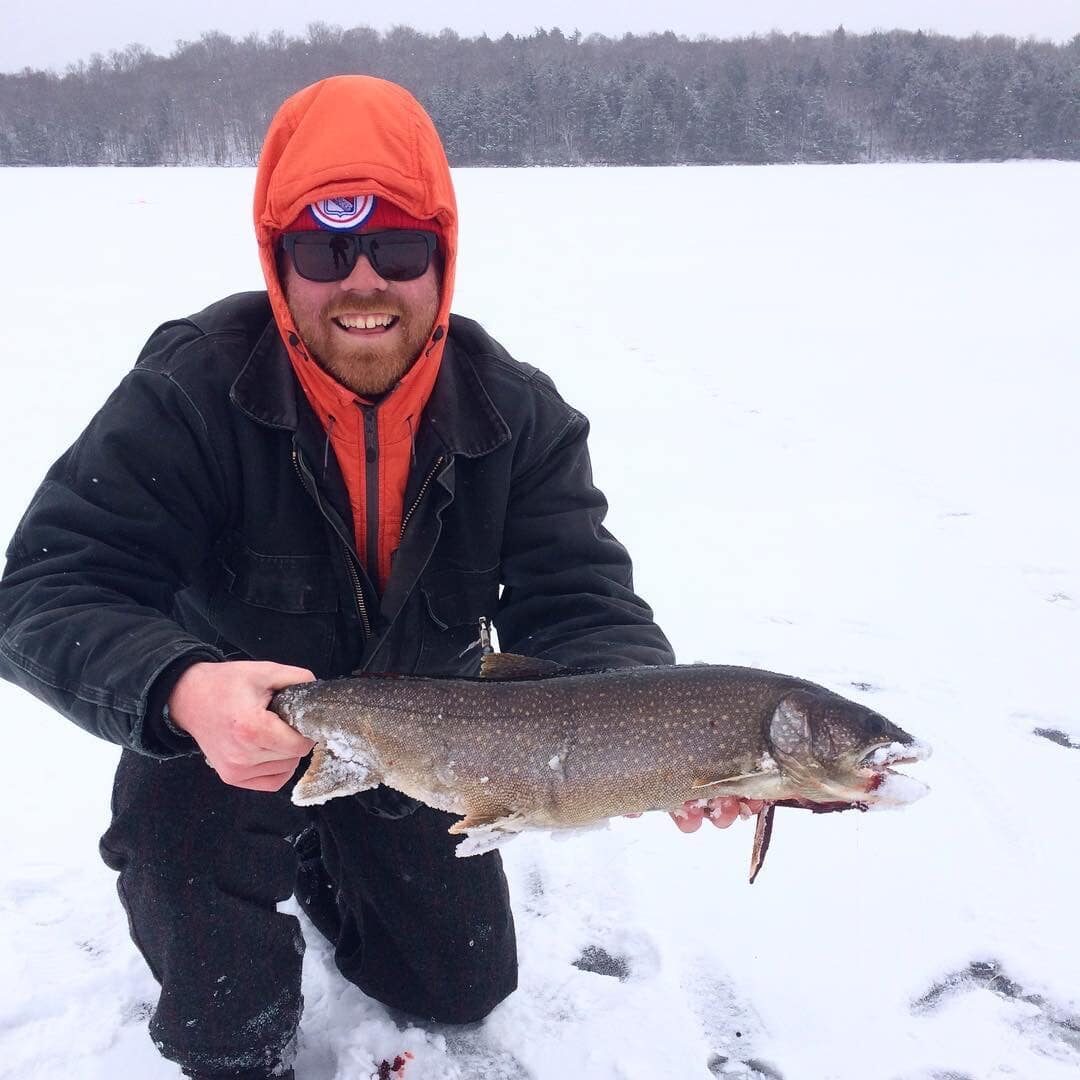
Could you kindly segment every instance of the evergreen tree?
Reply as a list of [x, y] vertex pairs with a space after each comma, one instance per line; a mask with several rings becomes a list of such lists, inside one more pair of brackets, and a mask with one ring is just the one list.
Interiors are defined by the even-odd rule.
[[778, 34], [732, 41], [688, 40], [667, 33], [612, 38], [541, 28], [526, 36], [464, 38], [450, 29], [431, 36], [401, 25], [386, 32], [314, 22], [302, 36], [252, 34], [238, 41], [218, 32], [180, 43], [167, 58], [135, 45], [73, 65], [62, 75], [29, 70], [0, 76], [0, 164], [253, 164], [270, 118], [281, 100], [296, 89], [328, 74], [356, 71], [394, 79], [409, 88], [431, 111], [454, 165], [496, 165], [606, 163], [630, 164], [882, 160], [971, 160], [1034, 157], [1080, 158], [1080, 34], [1065, 45], [997, 37], [957, 39], [917, 31], [852, 35], [842, 27], [818, 37]]

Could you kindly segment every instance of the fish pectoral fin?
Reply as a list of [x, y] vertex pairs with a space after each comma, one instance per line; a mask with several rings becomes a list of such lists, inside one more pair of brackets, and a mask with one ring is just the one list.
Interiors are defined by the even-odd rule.
[[756, 778], [763, 774], [760, 772], [751, 772], [718, 779], [699, 779], [694, 782], [692, 786], [693, 791], [701, 791], [710, 788], [718, 787], [723, 785]]
[[452, 825], [448, 831], [452, 834], [466, 833], [465, 838], [455, 847], [455, 855], [460, 858], [485, 853], [504, 844], [527, 826], [527, 820], [524, 814], [502, 810], [494, 813], [482, 814], [470, 814]]
[[321, 743], [315, 747], [308, 767], [293, 789], [291, 800], [295, 805], [302, 806], [322, 804], [332, 798], [355, 794], [377, 786], [381, 779], [364, 761], [341, 759]]
[[522, 815], [504, 808], [484, 813], [469, 813], [449, 827], [448, 832], [452, 834], [460, 834], [472, 831], [520, 831], [520, 823], [523, 819]]
[[760, 809], [757, 816], [757, 822], [753, 844], [749, 883], [753, 884], [763, 864], [771, 838], [775, 805], [768, 803]]

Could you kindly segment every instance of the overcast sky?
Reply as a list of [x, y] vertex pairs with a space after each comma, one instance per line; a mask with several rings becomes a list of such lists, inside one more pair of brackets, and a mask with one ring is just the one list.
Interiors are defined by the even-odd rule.
[[62, 69], [66, 64], [136, 42], [160, 53], [170, 53], [178, 39], [194, 39], [212, 28], [236, 36], [279, 29], [298, 34], [314, 19], [345, 26], [365, 24], [384, 30], [397, 23], [429, 31], [450, 27], [462, 35], [528, 33], [538, 26], [609, 34], [671, 30], [679, 34], [728, 37], [780, 31], [815, 33], [843, 24], [850, 32], [895, 28], [934, 30], [955, 35], [1002, 33], [1064, 41], [1080, 32], [1080, 0], [668, 0], [664, 3], [635, 5], [627, 0], [534, 0], [517, 8], [504, 0], [393, 0], [384, 6], [347, 5], [319, 0], [168, 0], [159, 6], [147, 0], [52, 0], [0, 0], [0, 71], [17, 71], [26, 66]]

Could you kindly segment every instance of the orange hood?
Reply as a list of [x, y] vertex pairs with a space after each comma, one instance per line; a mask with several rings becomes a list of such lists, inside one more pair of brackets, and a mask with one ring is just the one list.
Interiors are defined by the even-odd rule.
[[287, 99], [274, 116], [264, 141], [257, 172], [254, 202], [254, 221], [264, 275], [277, 323], [288, 345], [288, 335], [296, 332], [277, 277], [274, 245], [282, 230], [307, 206], [322, 199], [366, 193], [382, 196], [418, 219], [434, 219], [445, 242], [442, 297], [434, 328], [442, 327], [441, 342], [445, 337], [455, 276], [458, 216], [450, 170], [440, 138], [429, 116], [410, 93], [398, 85], [369, 76], [338, 76], [313, 84]]
[[[349, 493], [357, 550], [373, 582], [381, 589], [389, 576], [391, 557], [399, 540], [404, 496], [411, 460], [412, 438], [436, 378], [444, 350], [455, 277], [458, 217], [450, 170], [440, 138], [429, 116], [410, 93], [396, 84], [368, 76], [336, 76], [306, 87], [284, 102], [272, 120], [263, 145], [256, 177], [254, 220], [261, 262], [274, 317], [299, 381], [330, 438]], [[444, 256], [440, 301], [432, 332], [417, 361], [377, 406], [378, 455], [377, 486], [364, 465], [364, 432], [356, 397], [310, 360], [286, 302], [276, 269], [275, 246], [282, 231], [308, 206], [323, 199], [372, 193], [398, 206], [412, 217], [432, 221]]]

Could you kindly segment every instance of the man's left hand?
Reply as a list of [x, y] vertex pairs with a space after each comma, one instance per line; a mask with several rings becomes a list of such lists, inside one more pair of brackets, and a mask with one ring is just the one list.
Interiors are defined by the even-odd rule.
[[682, 809], [670, 815], [678, 828], [685, 833], [692, 833], [698, 830], [705, 819], [718, 828], [728, 828], [737, 819], [754, 817], [764, 805], [763, 800], [747, 799], [731, 796], [713, 798], [703, 807], [696, 801], [685, 803]]
[[[737, 819], [754, 817], [764, 805], [764, 801], [730, 796], [713, 798], [704, 805], [699, 805], [700, 801], [689, 801], [679, 810], [669, 815], [683, 833], [692, 833], [697, 831], [705, 819], [718, 828], [727, 828]], [[643, 815], [636, 813], [623, 816], [635, 818]]]

